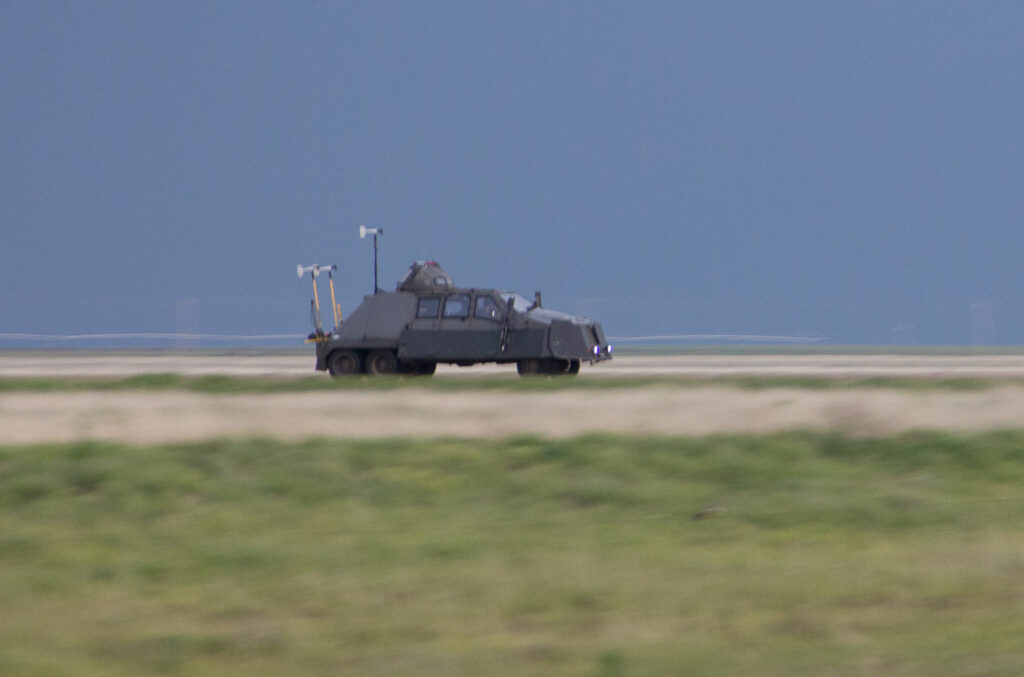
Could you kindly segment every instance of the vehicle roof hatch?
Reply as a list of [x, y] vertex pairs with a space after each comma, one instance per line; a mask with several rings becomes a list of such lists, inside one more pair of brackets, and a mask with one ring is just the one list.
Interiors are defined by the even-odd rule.
[[396, 287], [396, 291], [416, 292], [421, 291], [445, 291], [454, 287], [451, 276], [441, 268], [437, 262], [428, 260], [414, 262], [398, 282]]

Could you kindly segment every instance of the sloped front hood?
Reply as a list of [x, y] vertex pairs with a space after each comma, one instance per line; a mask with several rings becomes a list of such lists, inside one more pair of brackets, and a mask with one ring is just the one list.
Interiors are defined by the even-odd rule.
[[548, 335], [548, 347], [553, 356], [558, 358], [587, 360], [592, 362], [611, 359], [612, 347], [606, 344], [605, 337], [601, 325], [586, 318], [563, 315], [564, 319], [552, 316], [550, 320]]
[[553, 321], [567, 322], [573, 325], [584, 326], [593, 324], [593, 321], [586, 317], [569, 315], [570, 314], [544, 308], [535, 308], [525, 313], [527, 320], [541, 324], [550, 325]]

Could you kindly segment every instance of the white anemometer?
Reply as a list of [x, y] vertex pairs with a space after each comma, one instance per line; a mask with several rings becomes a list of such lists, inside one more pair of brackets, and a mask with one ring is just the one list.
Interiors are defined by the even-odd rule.
[[378, 284], [378, 236], [383, 234], [383, 228], [368, 228], [364, 225], [360, 225], [359, 230], [360, 239], [365, 239], [366, 235], [372, 235], [374, 247], [374, 295], [381, 291]]

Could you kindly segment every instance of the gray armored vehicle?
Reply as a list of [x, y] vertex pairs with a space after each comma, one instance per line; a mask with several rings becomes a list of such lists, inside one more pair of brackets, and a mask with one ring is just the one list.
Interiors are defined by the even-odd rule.
[[333, 377], [365, 373], [375, 375], [402, 373], [432, 375], [438, 362], [467, 366], [484, 362], [515, 363], [520, 374], [577, 374], [583, 361], [592, 363], [612, 359], [612, 346], [607, 344], [601, 325], [591, 320], [541, 308], [539, 292], [532, 302], [515, 293], [500, 290], [456, 287], [449, 274], [433, 261], [416, 261], [399, 281], [394, 292], [379, 291], [367, 297], [343, 323], [335, 305], [336, 326], [333, 332], [325, 333], [319, 328], [308, 339], [316, 344], [316, 370], [328, 370]]

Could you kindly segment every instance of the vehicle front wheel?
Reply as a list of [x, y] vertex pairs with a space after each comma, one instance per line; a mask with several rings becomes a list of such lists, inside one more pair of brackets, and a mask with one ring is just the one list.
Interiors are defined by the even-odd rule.
[[547, 358], [543, 359], [532, 359], [518, 360], [517, 365], [518, 373], [523, 376], [544, 375], [555, 375], [576, 374], [579, 370], [579, 361], [556, 358]]
[[536, 359], [525, 359], [517, 361], [517, 371], [522, 376], [530, 376], [539, 374], [541, 370], [541, 361]]
[[569, 360], [553, 358], [554, 359], [545, 360], [541, 370], [545, 373], [553, 375], [561, 375], [570, 373], [571, 363]]
[[366, 369], [369, 374], [377, 376], [395, 374], [398, 370], [398, 363], [397, 358], [394, 352], [390, 350], [374, 350], [367, 356]]
[[362, 367], [359, 354], [353, 351], [345, 350], [339, 350], [330, 354], [328, 361], [328, 368], [329, 372], [332, 377], [337, 377], [354, 375], [360, 373]]

